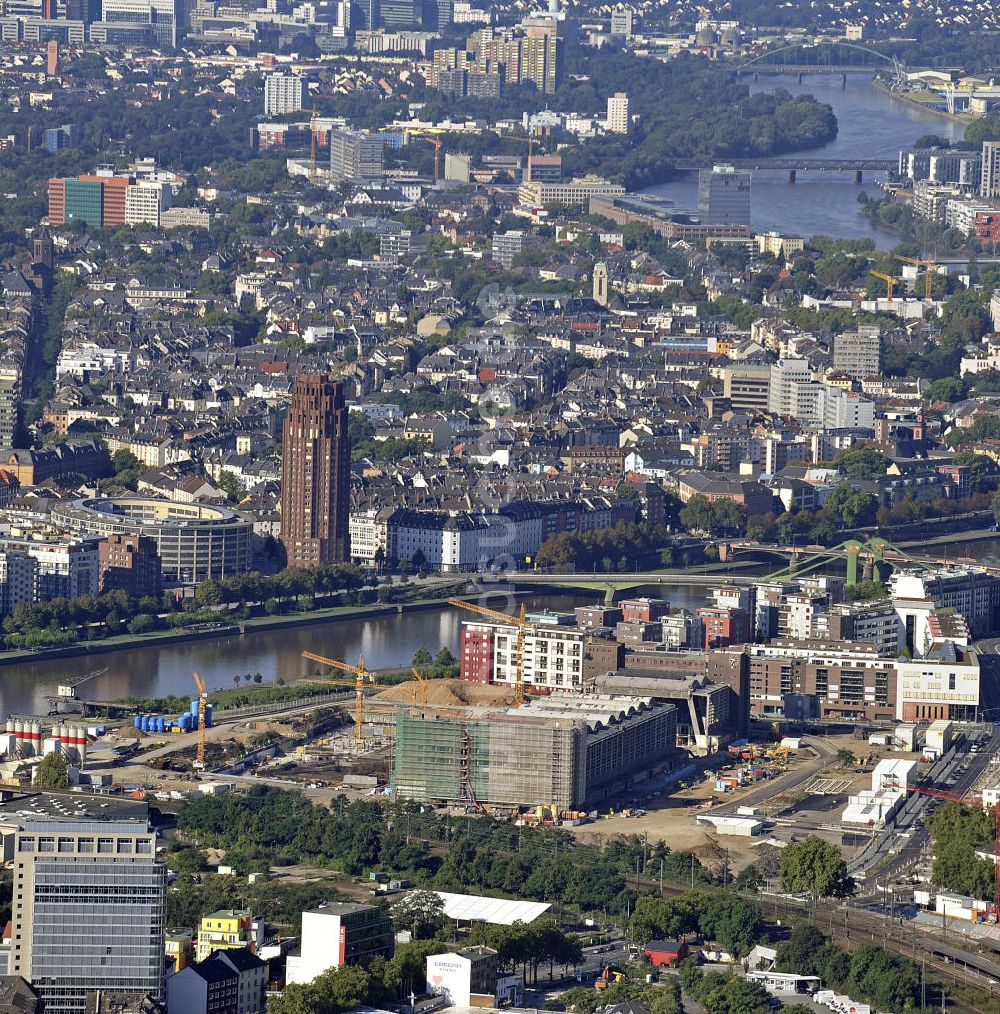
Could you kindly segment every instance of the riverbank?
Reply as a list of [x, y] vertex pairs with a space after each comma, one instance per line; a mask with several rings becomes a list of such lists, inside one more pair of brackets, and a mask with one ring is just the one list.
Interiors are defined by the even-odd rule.
[[876, 78], [873, 78], [871, 83], [874, 89], [891, 98], [909, 107], [946, 120], [950, 122], [965, 125], [972, 123], [977, 118], [969, 114], [948, 112], [922, 102], [907, 95], [896, 91]]
[[47, 660], [99, 655], [126, 649], [162, 646], [232, 636], [240, 637], [247, 633], [374, 618], [439, 608], [451, 597], [471, 597], [454, 591], [457, 583], [442, 590], [441, 594], [406, 602], [328, 607], [310, 611], [259, 617], [232, 623], [223, 622], [136, 635], [128, 633], [93, 641], [81, 641], [71, 645], [34, 649], [17, 649], [0, 652], [0, 667]]

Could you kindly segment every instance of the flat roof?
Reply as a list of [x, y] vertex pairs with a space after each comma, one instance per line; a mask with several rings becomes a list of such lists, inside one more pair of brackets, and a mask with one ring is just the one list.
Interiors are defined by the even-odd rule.
[[483, 896], [450, 893], [446, 892], [435, 892], [444, 904], [444, 913], [448, 918], [465, 921], [475, 921], [501, 925], [512, 925], [516, 920], [529, 924], [551, 908], [550, 903], [495, 898]]

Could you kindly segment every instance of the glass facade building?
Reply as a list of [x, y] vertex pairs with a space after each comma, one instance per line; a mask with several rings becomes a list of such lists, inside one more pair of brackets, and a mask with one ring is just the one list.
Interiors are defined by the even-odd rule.
[[155, 836], [145, 820], [42, 820], [27, 820], [15, 836], [13, 919], [10, 971], [30, 981], [42, 997], [48, 1014], [74, 1014], [85, 1011], [87, 991], [100, 989], [147, 993], [157, 998], [163, 997], [164, 947], [166, 908], [166, 868], [155, 856]]
[[98, 228], [103, 225], [102, 210], [103, 187], [99, 181], [88, 181], [76, 179], [66, 179], [64, 183], [65, 187], [65, 222], [81, 221]]

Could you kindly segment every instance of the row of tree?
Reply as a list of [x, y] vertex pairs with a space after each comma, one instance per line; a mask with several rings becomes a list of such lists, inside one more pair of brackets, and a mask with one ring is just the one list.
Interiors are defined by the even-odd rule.
[[184, 601], [171, 594], [137, 597], [120, 590], [72, 598], [58, 597], [34, 603], [22, 603], [2, 622], [7, 646], [22, 647], [68, 643], [83, 639], [97, 639], [126, 632], [137, 634], [224, 619], [228, 616], [220, 607], [233, 604], [263, 603], [268, 612], [281, 612], [289, 600], [301, 599], [309, 606], [315, 605], [314, 596], [348, 593], [363, 586], [363, 576], [359, 568], [346, 564], [321, 566], [314, 568], [287, 568], [272, 576], [265, 576], [257, 572], [237, 575], [220, 581], [209, 579], [196, 586], [193, 598]]
[[882, 946], [866, 943], [850, 953], [828, 941], [812, 923], [802, 923], [794, 928], [788, 940], [779, 945], [775, 968], [780, 971], [820, 977], [826, 987], [846, 994], [856, 1001], [869, 1003], [880, 1010], [899, 1011], [919, 1009], [921, 1005], [921, 974], [919, 965], [908, 959], [888, 953]]
[[664, 528], [642, 524], [622, 524], [611, 528], [580, 532], [563, 532], [549, 537], [541, 546], [536, 556], [536, 565], [540, 568], [552, 568], [570, 571], [633, 571], [644, 568], [670, 565], [671, 559], [669, 547], [670, 535]]

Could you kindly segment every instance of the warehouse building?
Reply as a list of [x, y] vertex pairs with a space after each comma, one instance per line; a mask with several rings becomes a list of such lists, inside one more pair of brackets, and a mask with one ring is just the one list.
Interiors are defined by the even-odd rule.
[[455, 708], [436, 714], [399, 713], [397, 721], [393, 792], [402, 797], [424, 802], [455, 803], [507, 808], [549, 806], [561, 811], [576, 810], [621, 791], [632, 782], [669, 766], [675, 755], [677, 719], [675, 707], [647, 699], [597, 696], [573, 697], [555, 695], [520, 708]]

